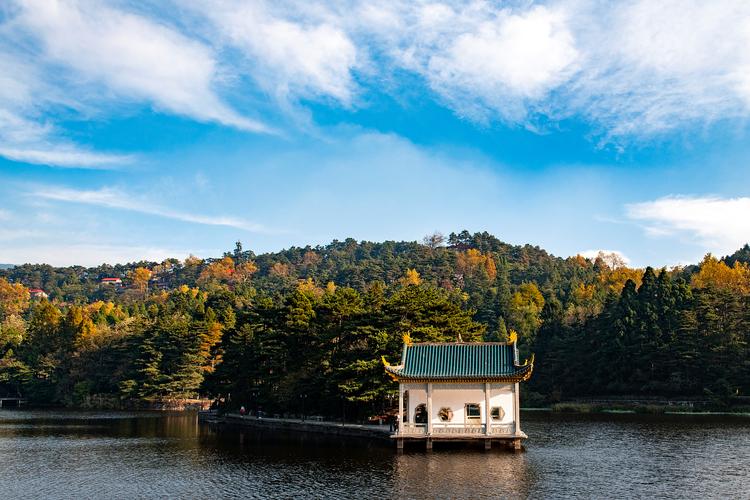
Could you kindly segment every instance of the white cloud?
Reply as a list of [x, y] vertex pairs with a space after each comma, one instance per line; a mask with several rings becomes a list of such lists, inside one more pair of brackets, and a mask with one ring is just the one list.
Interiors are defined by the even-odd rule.
[[[0, 76], [0, 108], [46, 131], [45, 142], [11, 144], [10, 150], [29, 150], [25, 156], [33, 159], [37, 150], [50, 154], [76, 146], [54, 140], [58, 133], [42, 118], [53, 105], [85, 114], [105, 107], [101, 103], [146, 102], [163, 111], [253, 131], [268, 131], [266, 126], [235, 111], [222, 96], [222, 91], [240, 95], [275, 113], [290, 112], [290, 103], [308, 99], [327, 99], [349, 107], [368, 101], [363, 89], [377, 88], [401, 98], [412, 91], [416, 74], [437, 97], [459, 115], [483, 122], [498, 121], [530, 127], [572, 118], [588, 122], [606, 141], [648, 136], [722, 120], [744, 120], [750, 115], [750, 5], [744, 0], [714, 2], [630, 0], [612, 3], [583, 0], [532, 2], [385, 0], [378, 3], [342, 0], [328, 3], [212, 0], [205, 2], [172, 2], [160, 10], [153, 1], [135, 4], [113, 0], [15, 0], [0, 31], [0, 65], [6, 66], [8, 53], [19, 57]], [[6, 139], [13, 131], [35, 133], [32, 127], [3, 127], [0, 119], [0, 139]], [[44, 161], [65, 163], [65, 154]]]
[[210, 21], [217, 36], [219, 45], [233, 47], [242, 53], [246, 61], [235, 67], [239, 72], [249, 74], [267, 91], [282, 99], [293, 97], [331, 97], [345, 104], [350, 103], [354, 85], [351, 72], [357, 63], [357, 48], [344, 31], [335, 25], [309, 17], [302, 22], [297, 22], [289, 16], [283, 17], [273, 11], [270, 4], [256, 1], [234, 2], [218, 1], [192, 5], [194, 8]]
[[77, 73], [79, 79], [102, 83], [110, 90], [127, 98], [151, 100], [158, 108], [204, 121], [213, 121], [251, 131], [267, 131], [266, 127], [259, 122], [243, 117], [223, 103], [212, 88], [217, 75], [217, 62], [210, 48], [199, 42], [148, 18], [106, 6], [97, 1], [53, 0], [45, 2], [19, 0], [20, 12], [14, 19], [14, 24], [29, 33], [41, 43], [43, 54], [50, 62], [64, 65]]
[[18, 57], [2, 53], [0, 43], [0, 65], [4, 70], [0, 75], [0, 156], [16, 161], [65, 167], [86, 168], [106, 168], [130, 162], [131, 156], [96, 152], [74, 144], [67, 140], [59, 137], [59, 132], [51, 124], [38, 120], [43, 110], [49, 106], [70, 105], [67, 98], [58, 94], [56, 90], [45, 83], [36, 68], [20, 61]]
[[78, 190], [59, 187], [43, 187], [33, 191], [30, 195], [36, 198], [50, 200], [91, 205], [135, 212], [187, 222], [206, 225], [231, 227], [251, 232], [269, 232], [261, 225], [242, 219], [224, 216], [210, 216], [180, 211], [153, 204], [148, 201], [134, 197], [115, 189], [107, 188], [96, 190]]
[[386, 1], [359, 7], [360, 24], [349, 22], [355, 39], [393, 65], [392, 71], [406, 69], [421, 75], [449, 106], [459, 114], [473, 119], [521, 123], [530, 127], [549, 119], [558, 120], [574, 117], [584, 119], [608, 139], [648, 136], [694, 125], [706, 125], [718, 120], [747, 118], [750, 113], [750, 5], [745, 0], [728, 0], [720, 2], [634, 0], [612, 3], [583, 0], [563, 0], [537, 5], [525, 2], [502, 5], [490, 1], [472, 0], [451, 3]]
[[579, 76], [565, 92], [565, 99], [555, 105], [561, 114], [579, 113], [616, 136], [651, 134], [681, 128], [688, 124], [708, 124], [719, 119], [747, 117], [750, 109], [750, 50], [750, 4], [741, 0], [731, 0], [719, 2], [638, 0], [614, 4], [589, 4], [575, 16], [578, 21], [574, 31], [586, 61]]
[[544, 98], [549, 91], [569, 79], [575, 70], [578, 53], [562, 12], [539, 6], [518, 14], [503, 10], [496, 13], [484, 12], [482, 18], [474, 18], [443, 47], [439, 46], [428, 49], [426, 66], [422, 68], [433, 87], [453, 104], [463, 111], [475, 106], [481, 106], [509, 119], [525, 119], [525, 100]]
[[668, 196], [652, 201], [631, 204], [626, 207], [626, 213], [629, 218], [643, 222], [647, 234], [656, 237], [677, 237], [703, 246], [705, 250], [720, 254], [729, 254], [750, 241], [750, 198], [746, 197], [730, 198], [706, 197]]
[[111, 168], [112, 166], [129, 163], [133, 157], [125, 155], [117, 155], [93, 152], [71, 145], [48, 145], [46, 149], [14, 148], [0, 147], [0, 155], [11, 160], [21, 162], [54, 166], [85, 168]]

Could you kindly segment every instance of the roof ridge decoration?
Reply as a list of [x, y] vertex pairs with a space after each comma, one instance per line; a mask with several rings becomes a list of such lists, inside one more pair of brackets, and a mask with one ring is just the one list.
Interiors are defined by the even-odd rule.
[[513, 329], [512, 328], [509, 332], [508, 339], [508, 344], [513, 344], [517, 343], [518, 337], [518, 336], [517, 332]]

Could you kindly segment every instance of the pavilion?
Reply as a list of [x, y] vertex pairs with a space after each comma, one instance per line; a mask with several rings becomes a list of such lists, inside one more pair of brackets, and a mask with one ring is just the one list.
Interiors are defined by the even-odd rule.
[[520, 425], [519, 398], [519, 382], [529, 380], [533, 370], [534, 357], [519, 364], [516, 337], [514, 332], [509, 343], [413, 343], [405, 335], [401, 363], [393, 367], [383, 358], [386, 373], [399, 383], [398, 427], [391, 437], [396, 440], [399, 449], [403, 448], [404, 441], [424, 441], [427, 449], [432, 449], [432, 442], [438, 440], [467, 441], [482, 440], [486, 449], [491, 448], [493, 442], [501, 442], [516, 450], [521, 449], [521, 440], [527, 438]]

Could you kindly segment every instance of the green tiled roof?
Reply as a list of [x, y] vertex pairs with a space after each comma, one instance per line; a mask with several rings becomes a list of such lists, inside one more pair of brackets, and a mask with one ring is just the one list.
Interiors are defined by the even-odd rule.
[[409, 343], [404, 346], [401, 364], [397, 366], [386, 365], [386, 371], [395, 378], [403, 380], [485, 380], [518, 381], [528, 379], [533, 369], [533, 358], [525, 364], [515, 364], [515, 344], [495, 343]]

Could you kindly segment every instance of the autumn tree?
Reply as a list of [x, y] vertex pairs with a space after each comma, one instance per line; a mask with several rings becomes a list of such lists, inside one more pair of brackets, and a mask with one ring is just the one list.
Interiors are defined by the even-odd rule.
[[527, 345], [532, 344], [536, 333], [541, 323], [540, 315], [545, 303], [545, 300], [535, 283], [523, 283], [511, 297], [509, 314], [510, 326], [520, 334], [520, 339]]
[[458, 253], [456, 259], [457, 270], [461, 273], [467, 276], [473, 276], [479, 272], [483, 272], [491, 282], [497, 277], [497, 270], [494, 260], [491, 255], [483, 255], [478, 249], [470, 248], [464, 252]]
[[239, 284], [245, 284], [250, 282], [252, 276], [256, 273], [258, 269], [256, 265], [253, 261], [248, 260], [239, 264], [235, 266], [234, 272], [232, 276], [232, 282]]
[[275, 262], [271, 267], [269, 273], [270, 275], [278, 277], [285, 277], [289, 276], [290, 272], [289, 265], [281, 262]]
[[311, 250], [307, 250], [304, 254], [302, 262], [302, 266], [307, 269], [318, 265], [322, 260], [319, 254]]
[[0, 278], [0, 321], [12, 315], [17, 315], [25, 311], [29, 306], [30, 297], [29, 290], [24, 286], [19, 283], [9, 283], [5, 278]]
[[713, 287], [719, 289], [730, 290], [734, 290], [744, 294], [750, 293], [750, 267], [747, 263], [736, 261], [732, 267], [727, 266], [724, 262], [718, 260], [710, 254], [707, 254], [701, 263], [699, 272], [693, 276], [691, 282], [694, 287], [699, 288]]
[[148, 285], [152, 275], [152, 271], [146, 268], [142, 267], [138, 267], [130, 273], [130, 277], [133, 283], [133, 286], [143, 295], [145, 295], [148, 289]]
[[407, 270], [403, 278], [401, 278], [400, 283], [404, 286], [416, 285], [420, 285], [422, 282], [420, 275], [415, 269], [407, 269]]
[[230, 256], [226, 256], [221, 259], [211, 263], [203, 269], [198, 280], [198, 283], [205, 284], [212, 282], [225, 283], [231, 280], [235, 271], [235, 265], [233, 260]]

